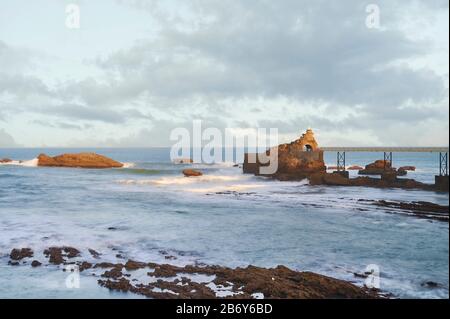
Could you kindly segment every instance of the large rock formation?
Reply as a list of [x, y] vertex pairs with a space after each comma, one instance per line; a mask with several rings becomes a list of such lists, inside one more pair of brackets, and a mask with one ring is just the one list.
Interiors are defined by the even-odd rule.
[[[297, 140], [288, 144], [282, 144], [278, 146], [278, 167], [277, 172], [268, 176], [282, 180], [298, 180], [303, 179], [317, 172], [326, 172], [326, 167], [323, 158], [323, 151], [319, 149], [318, 144], [315, 139], [313, 131], [309, 129]], [[253, 154], [245, 154], [245, 158], [243, 168], [244, 173], [249, 174], [262, 175], [260, 172], [260, 168], [265, 166], [258, 161], [258, 157]], [[269, 156], [269, 151], [265, 154]], [[252, 159], [256, 159], [256, 161], [252, 161]]]
[[119, 168], [124, 167], [122, 163], [115, 161], [107, 157], [93, 153], [82, 153], [78, 154], [65, 154], [53, 157], [48, 156], [44, 154], [38, 155], [38, 166], [53, 167], [68, 167], [81, 168], [98, 169], [115, 168]]

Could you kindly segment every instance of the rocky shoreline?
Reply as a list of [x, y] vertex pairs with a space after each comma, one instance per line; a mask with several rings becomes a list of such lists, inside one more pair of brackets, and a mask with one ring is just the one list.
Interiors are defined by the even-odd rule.
[[[91, 263], [85, 259], [81, 250], [71, 247], [64, 246], [60, 247], [49, 247], [41, 253], [47, 259], [47, 263], [42, 263], [37, 260], [35, 252], [29, 248], [16, 248], [11, 251], [9, 265], [18, 266], [30, 265], [35, 268], [39, 267], [64, 266], [68, 265], [77, 266], [80, 272], [97, 277], [99, 285], [110, 290], [141, 295], [149, 298], [166, 299], [203, 299], [207, 298], [248, 299], [257, 298], [280, 299], [373, 299], [382, 297], [378, 291], [359, 287], [347, 282], [311, 272], [301, 272], [292, 270], [284, 266], [279, 266], [270, 269], [251, 266], [235, 269], [219, 266], [199, 264], [182, 266], [135, 261], [130, 259], [123, 263], [102, 262], [100, 258], [101, 254], [92, 249], [88, 249], [86, 255], [91, 257]], [[97, 259], [97, 263], [92, 263], [92, 258]]]

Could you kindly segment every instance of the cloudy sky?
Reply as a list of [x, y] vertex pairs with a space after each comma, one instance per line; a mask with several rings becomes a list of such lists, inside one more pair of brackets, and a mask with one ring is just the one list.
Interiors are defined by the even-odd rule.
[[[308, 127], [314, 128], [322, 146], [445, 146], [449, 144], [449, 0], [369, 0], [278, 0], [107, 0], [85, 1], [38, 0], [0, 0], [0, 147], [83, 146], [170, 146], [169, 133], [175, 127], [191, 127], [194, 119], [202, 119], [204, 127], [231, 128], [277, 127], [284, 141], [292, 140]], [[72, 2], [80, 6], [80, 29], [66, 27], [66, 6]], [[366, 7], [373, 3], [380, 9], [380, 28], [368, 28]]]

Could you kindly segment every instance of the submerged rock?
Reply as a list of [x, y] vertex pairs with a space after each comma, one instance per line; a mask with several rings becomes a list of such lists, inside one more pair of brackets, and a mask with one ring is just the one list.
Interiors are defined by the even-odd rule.
[[201, 176], [204, 174], [201, 172], [196, 170], [190, 169], [187, 169], [183, 170], [183, 172], [184, 176], [189, 177], [196, 177]]
[[96, 169], [115, 168], [119, 168], [124, 167], [122, 163], [115, 161], [107, 157], [93, 153], [80, 153], [78, 154], [65, 154], [53, 157], [48, 156], [45, 154], [40, 154], [38, 157], [38, 166], [53, 167], [64, 167], [83, 168]]

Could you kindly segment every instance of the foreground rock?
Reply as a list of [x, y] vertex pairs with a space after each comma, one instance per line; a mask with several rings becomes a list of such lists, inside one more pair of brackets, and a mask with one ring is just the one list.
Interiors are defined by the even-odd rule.
[[312, 130], [308, 129], [300, 138], [293, 142], [288, 144], [282, 144], [277, 147], [278, 157], [278, 163], [276, 172], [271, 174], [262, 174], [262, 168], [269, 165], [261, 163], [261, 156], [270, 157], [271, 153], [269, 149], [265, 154], [245, 154], [243, 169], [244, 173], [271, 177], [280, 180], [300, 180], [318, 172], [326, 172], [326, 167], [323, 158], [323, 152], [319, 147], [316, 141]]
[[[233, 269], [217, 266], [191, 266], [179, 267], [171, 265], [159, 265], [151, 263], [147, 264], [129, 261], [132, 264], [141, 269], [146, 268], [150, 269], [147, 275], [153, 279], [148, 284], [136, 283], [121, 272], [126, 266], [119, 264], [113, 266], [111, 270], [105, 272], [101, 277], [108, 278], [98, 280], [100, 285], [114, 291], [131, 292], [152, 298], [165, 299], [191, 299], [220, 298], [217, 291], [226, 292], [223, 298], [240, 299], [249, 299], [254, 298], [255, 294], [260, 294], [269, 299], [336, 299], [341, 298], [362, 299], [377, 298], [376, 293], [353, 285], [347, 282], [308, 272], [298, 272], [282, 266], [271, 269], [261, 268], [253, 266]], [[210, 276], [210, 282], [196, 282], [190, 275], [199, 275]]]
[[98, 169], [115, 168], [119, 168], [124, 167], [122, 163], [115, 161], [107, 157], [93, 153], [80, 153], [78, 154], [65, 154], [53, 157], [48, 156], [44, 154], [40, 154], [38, 157], [38, 166], [53, 167], [64, 167], [81, 168]]
[[184, 172], [183, 173], [185, 177], [198, 177], [203, 175], [203, 173], [199, 171], [191, 169], [186, 169], [182, 171]]
[[[188, 265], [183, 267], [166, 264], [149, 263], [131, 260], [124, 263], [100, 262], [96, 264], [80, 260], [75, 261], [65, 260], [65, 258], [81, 257], [80, 251], [72, 247], [50, 247], [43, 252], [50, 258], [48, 265], [77, 265], [81, 273], [87, 271], [87, 276], [98, 276], [98, 285], [114, 291], [127, 292], [142, 295], [150, 298], [167, 299], [182, 298], [186, 299], [215, 298], [249, 299], [259, 297], [289, 299], [335, 299], [339, 298], [364, 299], [379, 298], [378, 291], [358, 287], [348, 282], [309, 272], [303, 272], [295, 271], [283, 266], [270, 269], [251, 266], [233, 269], [220, 266], [196, 265]], [[23, 252], [27, 257], [31, 256], [28, 250], [18, 249], [13, 249], [14, 255], [21, 257]], [[30, 267], [38, 267], [43, 265], [35, 259]]]

